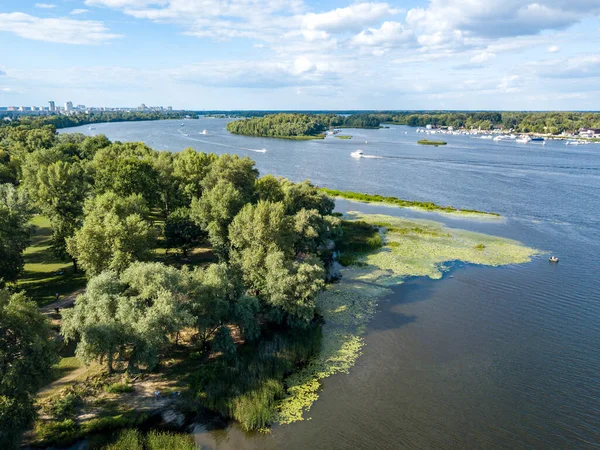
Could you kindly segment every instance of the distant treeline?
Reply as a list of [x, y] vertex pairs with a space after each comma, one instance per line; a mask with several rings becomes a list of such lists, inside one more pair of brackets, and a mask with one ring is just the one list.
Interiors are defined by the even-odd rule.
[[228, 124], [227, 129], [233, 133], [260, 136], [281, 137], [300, 136], [316, 136], [322, 133], [330, 126], [337, 127], [378, 128], [383, 123], [423, 127], [430, 124], [434, 126], [489, 130], [496, 128], [509, 129], [523, 133], [536, 133], [559, 134], [563, 132], [575, 132], [582, 128], [600, 129], [600, 113], [590, 112], [511, 112], [477, 111], [471, 112], [449, 111], [421, 111], [355, 112], [315, 113], [296, 113], [290, 112], [273, 114], [267, 111], [231, 111], [229, 115], [251, 118]]
[[440, 127], [445, 126], [452, 126], [456, 128], [480, 128], [484, 130], [489, 130], [494, 128], [513, 129], [517, 132], [530, 133], [540, 133], [559, 134], [563, 132], [574, 132], [583, 127], [588, 128], [600, 128], [600, 113], [580, 112], [435, 112], [389, 112], [371, 114], [383, 123], [388, 123], [422, 127], [429, 124]]
[[88, 113], [79, 113], [71, 115], [49, 115], [45, 116], [25, 115], [17, 115], [12, 117], [12, 121], [3, 120], [1, 126], [18, 126], [23, 125], [33, 128], [40, 128], [46, 125], [52, 125], [55, 129], [73, 127], [95, 123], [112, 122], [141, 121], [173, 119], [181, 119], [186, 117], [197, 118], [197, 113], [182, 111], [154, 111], [150, 112], [136, 111], [129, 112], [125, 111], [99, 111]]
[[227, 124], [227, 130], [233, 133], [245, 135], [284, 138], [315, 137], [322, 137], [327, 128], [332, 127], [375, 128], [379, 127], [379, 119], [373, 115], [365, 114], [360, 114], [345, 116], [334, 114], [310, 114], [288, 113], [279, 113], [235, 121]]

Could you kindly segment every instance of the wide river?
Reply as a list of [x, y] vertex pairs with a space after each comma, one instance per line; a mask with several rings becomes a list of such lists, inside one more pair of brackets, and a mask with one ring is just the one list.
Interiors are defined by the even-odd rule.
[[[338, 209], [426, 217], [453, 226], [512, 238], [560, 257], [560, 264], [549, 264], [547, 254], [535, 258], [531, 263], [500, 268], [458, 265], [441, 280], [415, 279], [397, 287], [393, 294], [380, 303], [378, 315], [368, 324], [363, 354], [350, 372], [325, 379], [321, 396], [307, 415], [311, 420], [275, 428], [270, 435], [247, 434], [234, 427], [209, 431], [198, 425], [195, 436], [206, 448], [231, 449], [333, 449], [600, 448], [600, 145], [568, 146], [558, 141], [544, 145], [489, 141], [463, 136], [442, 136], [449, 144], [439, 148], [419, 146], [415, 142], [424, 136], [411, 127], [397, 126], [376, 130], [344, 130], [354, 138], [347, 141], [331, 137], [314, 141], [291, 141], [230, 135], [225, 129], [226, 119], [203, 119], [183, 121], [167, 121], [101, 124], [60, 130], [105, 135], [112, 140], [143, 141], [155, 149], [177, 152], [187, 147], [214, 153], [235, 153], [253, 158], [262, 174], [282, 175], [296, 181], [309, 179], [316, 185], [497, 212], [505, 216], [503, 221], [476, 221], [338, 201]], [[358, 149], [379, 158], [353, 159], [349, 153]]]

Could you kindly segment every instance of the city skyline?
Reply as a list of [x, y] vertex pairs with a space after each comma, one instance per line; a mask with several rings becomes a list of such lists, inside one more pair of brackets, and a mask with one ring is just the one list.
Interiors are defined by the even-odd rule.
[[0, 105], [47, 105], [48, 99], [79, 99], [76, 103], [88, 105], [172, 105], [177, 109], [310, 109], [596, 110], [600, 91], [600, 3], [588, 0], [562, 0], [465, 2], [457, 0], [421, 0], [382, 2], [319, 2], [308, 0], [242, 0], [233, 2], [165, 0], [61, 0], [46, 2], [7, 0], [0, 7], [0, 35], [3, 40], [3, 57], [0, 63]]

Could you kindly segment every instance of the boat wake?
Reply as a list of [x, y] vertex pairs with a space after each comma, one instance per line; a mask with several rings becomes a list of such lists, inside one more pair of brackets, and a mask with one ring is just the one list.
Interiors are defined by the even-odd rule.
[[267, 153], [267, 148], [260, 149], [256, 149], [236, 146], [225, 144], [215, 142], [211, 140], [206, 140], [194, 138], [186, 134], [180, 132], [180, 135], [190, 140], [198, 142], [205, 143], [212, 145], [235, 149], [244, 150], [257, 153]]

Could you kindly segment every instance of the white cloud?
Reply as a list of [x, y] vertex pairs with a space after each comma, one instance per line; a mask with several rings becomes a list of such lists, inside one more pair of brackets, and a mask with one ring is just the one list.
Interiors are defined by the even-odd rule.
[[543, 77], [550, 78], [563, 78], [568, 79], [593, 78], [600, 77], [600, 54], [596, 55], [583, 55], [565, 60], [559, 59], [545, 62], [538, 66], [541, 68], [540, 73]]
[[542, 30], [552, 30], [563, 29], [580, 21], [592, 14], [600, 12], [600, 2], [593, 0], [441, 0], [431, 0], [426, 8], [415, 8], [407, 11], [407, 25], [421, 34], [421, 40], [424, 45], [466, 44], [468, 39], [483, 38], [494, 38], [533, 35], [539, 34]]
[[63, 18], [41, 18], [18, 12], [12, 13], [0, 13], [0, 31], [10, 32], [27, 39], [57, 43], [74, 44], [95, 44], [112, 40], [123, 36], [111, 33], [102, 22], [86, 20], [78, 20]]
[[52, 9], [58, 7], [54, 4], [42, 3], [37, 3], [34, 5], [36, 8], [45, 9]]
[[560, 47], [555, 45], [548, 47], [547, 50], [548, 53], [556, 53], [560, 51]]
[[74, 9], [68, 14], [73, 15], [79, 15], [87, 13], [90, 10], [84, 9]]
[[470, 60], [471, 63], [480, 64], [488, 61], [496, 56], [495, 53], [484, 51], [472, 57]]
[[369, 25], [376, 23], [385, 18], [399, 13], [400, 11], [392, 8], [388, 3], [357, 3], [344, 8], [340, 8], [322, 13], [308, 13], [302, 17], [302, 26], [309, 30], [319, 30], [331, 32], [335, 32], [358, 31]]
[[401, 23], [397, 22], [384, 22], [379, 29], [370, 28], [361, 32], [352, 38], [352, 43], [359, 46], [381, 46], [385, 47], [394, 46], [405, 46], [414, 45], [416, 41], [414, 34], [409, 30], [404, 29]]
[[525, 81], [518, 75], [510, 75], [502, 78], [498, 84], [497, 88], [504, 92], [509, 93], [520, 92], [523, 85]]

